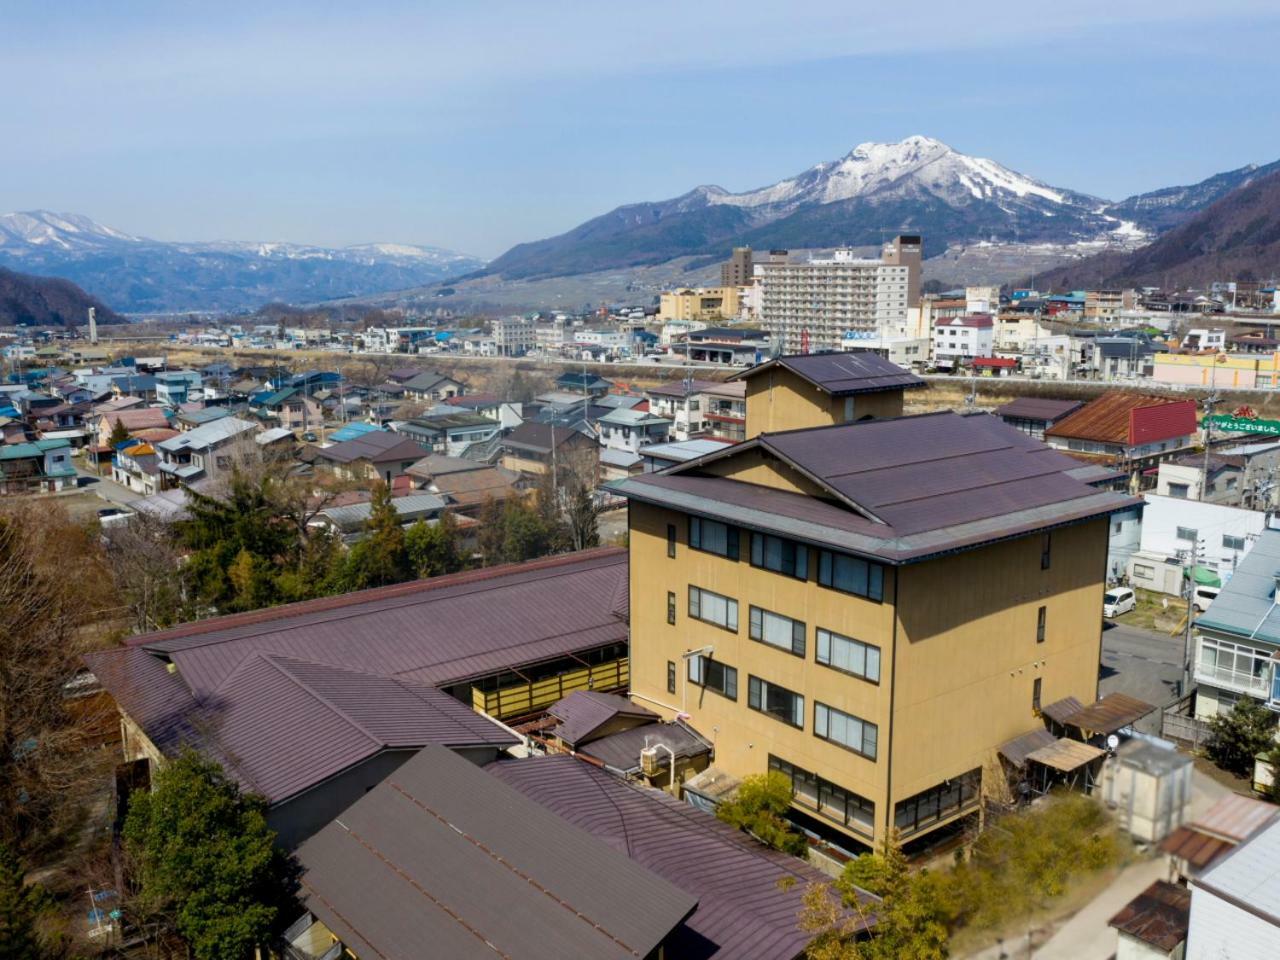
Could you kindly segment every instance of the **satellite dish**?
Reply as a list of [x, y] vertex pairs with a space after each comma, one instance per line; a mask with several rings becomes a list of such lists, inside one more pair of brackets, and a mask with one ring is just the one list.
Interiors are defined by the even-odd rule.
[[1107, 746], [1109, 751], [1113, 752], [1118, 748], [1120, 741], [1116, 734], [1112, 734], [1107, 737]]

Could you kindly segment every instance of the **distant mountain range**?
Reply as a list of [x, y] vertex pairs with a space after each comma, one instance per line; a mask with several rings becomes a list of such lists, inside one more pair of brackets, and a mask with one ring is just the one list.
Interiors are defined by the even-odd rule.
[[0, 325], [57, 326], [78, 326], [87, 324], [89, 307], [96, 308], [96, 321], [103, 324], [121, 323], [126, 321], [99, 300], [68, 280], [27, 275], [0, 268]]
[[735, 194], [716, 186], [701, 186], [671, 200], [625, 205], [553, 238], [517, 245], [489, 264], [482, 273], [514, 280], [562, 276], [663, 262], [682, 255], [725, 258], [733, 245], [750, 245], [758, 249], [876, 245], [898, 232], [922, 233], [929, 257], [953, 244], [985, 241], [1060, 244], [1105, 240], [1130, 248], [1182, 222], [1237, 187], [1280, 166], [1248, 167], [1220, 174], [1192, 186], [1166, 188], [1115, 203], [1039, 181], [989, 160], [965, 155], [936, 140], [915, 135], [895, 144], [863, 143], [838, 161], [824, 162], [770, 186]]
[[1127, 254], [1102, 253], [1043, 275], [1040, 280], [1055, 289], [1153, 285], [1169, 288], [1202, 287], [1213, 280], [1274, 280], [1280, 277], [1280, 164], [1257, 170], [1262, 176], [1250, 176], [1240, 185], [1144, 247]]
[[0, 265], [29, 273], [67, 278], [126, 313], [252, 310], [269, 301], [305, 303], [359, 296], [427, 284], [485, 266], [481, 259], [441, 248], [395, 244], [366, 244], [335, 249], [284, 243], [244, 242], [166, 243], [129, 235], [82, 216], [38, 210], [0, 215]]

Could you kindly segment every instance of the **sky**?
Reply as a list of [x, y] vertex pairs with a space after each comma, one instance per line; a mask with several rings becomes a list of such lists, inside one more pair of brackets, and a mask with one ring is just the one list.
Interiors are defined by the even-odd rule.
[[1280, 157], [1280, 79], [1273, 56], [1280, 43], [1280, 5], [1271, 0], [994, 0], [803, 4], [752, 0], [521, 2], [194, 2], [2, 0], [0, 9], [0, 212], [41, 209], [84, 214], [122, 231], [163, 240], [273, 240], [336, 246], [368, 242], [423, 243], [493, 258], [517, 242], [553, 235], [623, 203], [668, 198], [707, 182], [737, 191], [771, 183], [868, 142], [925, 134], [1058, 186], [1113, 199]]

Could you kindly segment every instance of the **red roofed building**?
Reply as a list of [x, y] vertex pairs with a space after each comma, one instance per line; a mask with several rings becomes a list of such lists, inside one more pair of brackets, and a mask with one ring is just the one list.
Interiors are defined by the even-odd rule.
[[[1193, 444], [1197, 427], [1195, 400], [1181, 400], [1124, 391], [1115, 391], [1104, 394], [1045, 430], [1045, 441], [1053, 448], [1066, 451], [1079, 459], [1100, 460], [1128, 473], [1133, 483], [1138, 483], [1148, 470]], [[1154, 474], [1147, 485], [1154, 485]]]
[[933, 356], [936, 367], [948, 369], [972, 364], [976, 358], [992, 358], [994, 343], [994, 322], [991, 314], [971, 314], [939, 321], [935, 326], [933, 333]]

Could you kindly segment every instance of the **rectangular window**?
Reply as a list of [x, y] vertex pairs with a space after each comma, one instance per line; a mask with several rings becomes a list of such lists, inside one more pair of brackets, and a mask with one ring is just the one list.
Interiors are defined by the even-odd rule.
[[706, 520], [699, 517], [691, 517], [689, 528], [689, 544], [692, 548], [737, 560], [739, 556], [739, 529], [717, 521]]
[[848, 593], [878, 601], [882, 601], [883, 591], [883, 567], [878, 564], [843, 554], [821, 551], [819, 561], [819, 581], [822, 585]]
[[1040, 566], [1042, 570], [1049, 570], [1051, 562], [1051, 546], [1052, 534], [1049, 532], [1043, 532], [1041, 540], [1041, 553]]
[[875, 806], [873, 802], [771, 754], [768, 759], [768, 770], [782, 773], [791, 781], [793, 804], [816, 812], [828, 819], [870, 836], [874, 830]]
[[688, 678], [691, 683], [714, 691], [732, 700], [737, 699], [737, 669], [699, 654], [689, 659]]
[[875, 761], [877, 756], [878, 736], [878, 725], [815, 701], [814, 734], [821, 739], [834, 743]]
[[688, 600], [690, 617], [710, 623], [736, 633], [738, 629], [738, 601], [694, 586], [690, 586]]
[[1034, 712], [1039, 713], [1041, 706], [1042, 678], [1038, 677], [1034, 679], [1032, 695], [1032, 708]]
[[749, 708], [772, 716], [792, 726], [803, 729], [805, 712], [803, 696], [754, 676], [749, 676], [748, 699]]
[[785, 574], [803, 580], [808, 578], [808, 547], [790, 540], [760, 533], [751, 533], [751, 556], [750, 561], [753, 566], [760, 567]]
[[667, 623], [674, 625], [676, 621], [676, 593], [668, 591], [667, 596]]
[[1226, 549], [1238, 551], [1243, 551], [1245, 548], [1246, 538], [1242, 536], [1235, 536], [1224, 534], [1222, 540], [1222, 546]]
[[981, 787], [981, 768], [977, 768], [895, 804], [895, 823], [901, 836], [907, 836], [949, 817], [967, 808], [976, 806], [979, 799]]
[[749, 612], [750, 616], [749, 633], [750, 638], [788, 651], [802, 658], [805, 654], [807, 624], [751, 605]]
[[853, 397], [848, 397], [844, 399], [844, 413], [843, 420], [847, 423], [852, 422], [854, 417], [855, 401]]
[[880, 679], [880, 658], [881, 652], [879, 648], [832, 632], [819, 627], [816, 631], [816, 659], [819, 663], [870, 681], [878, 683]]
[[1043, 643], [1045, 640], [1046, 625], [1047, 615], [1047, 606], [1041, 606], [1038, 609], [1037, 620], [1036, 643]]
[[1168, 495], [1174, 498], [1187, 499], [1189, 495], [1189, 484], [1183, 483], [1168, 483]]
[[1181, 540], [1185, 540], [1195, 542], [1198, 538], [1198, 530], [1194, 528], [1189, 528], [1178, 526], [1176, 529], [1176, 539]]
[[673, 695], [676, 691], [676, 682], [677, 678], [675, 661], [667, 661], [667, 692]]
[[677, 537], [675, 524], [667, 524], [666, 532], [667, 542], [667, 556], [673, 559], [676, 555], [676, 549]]

